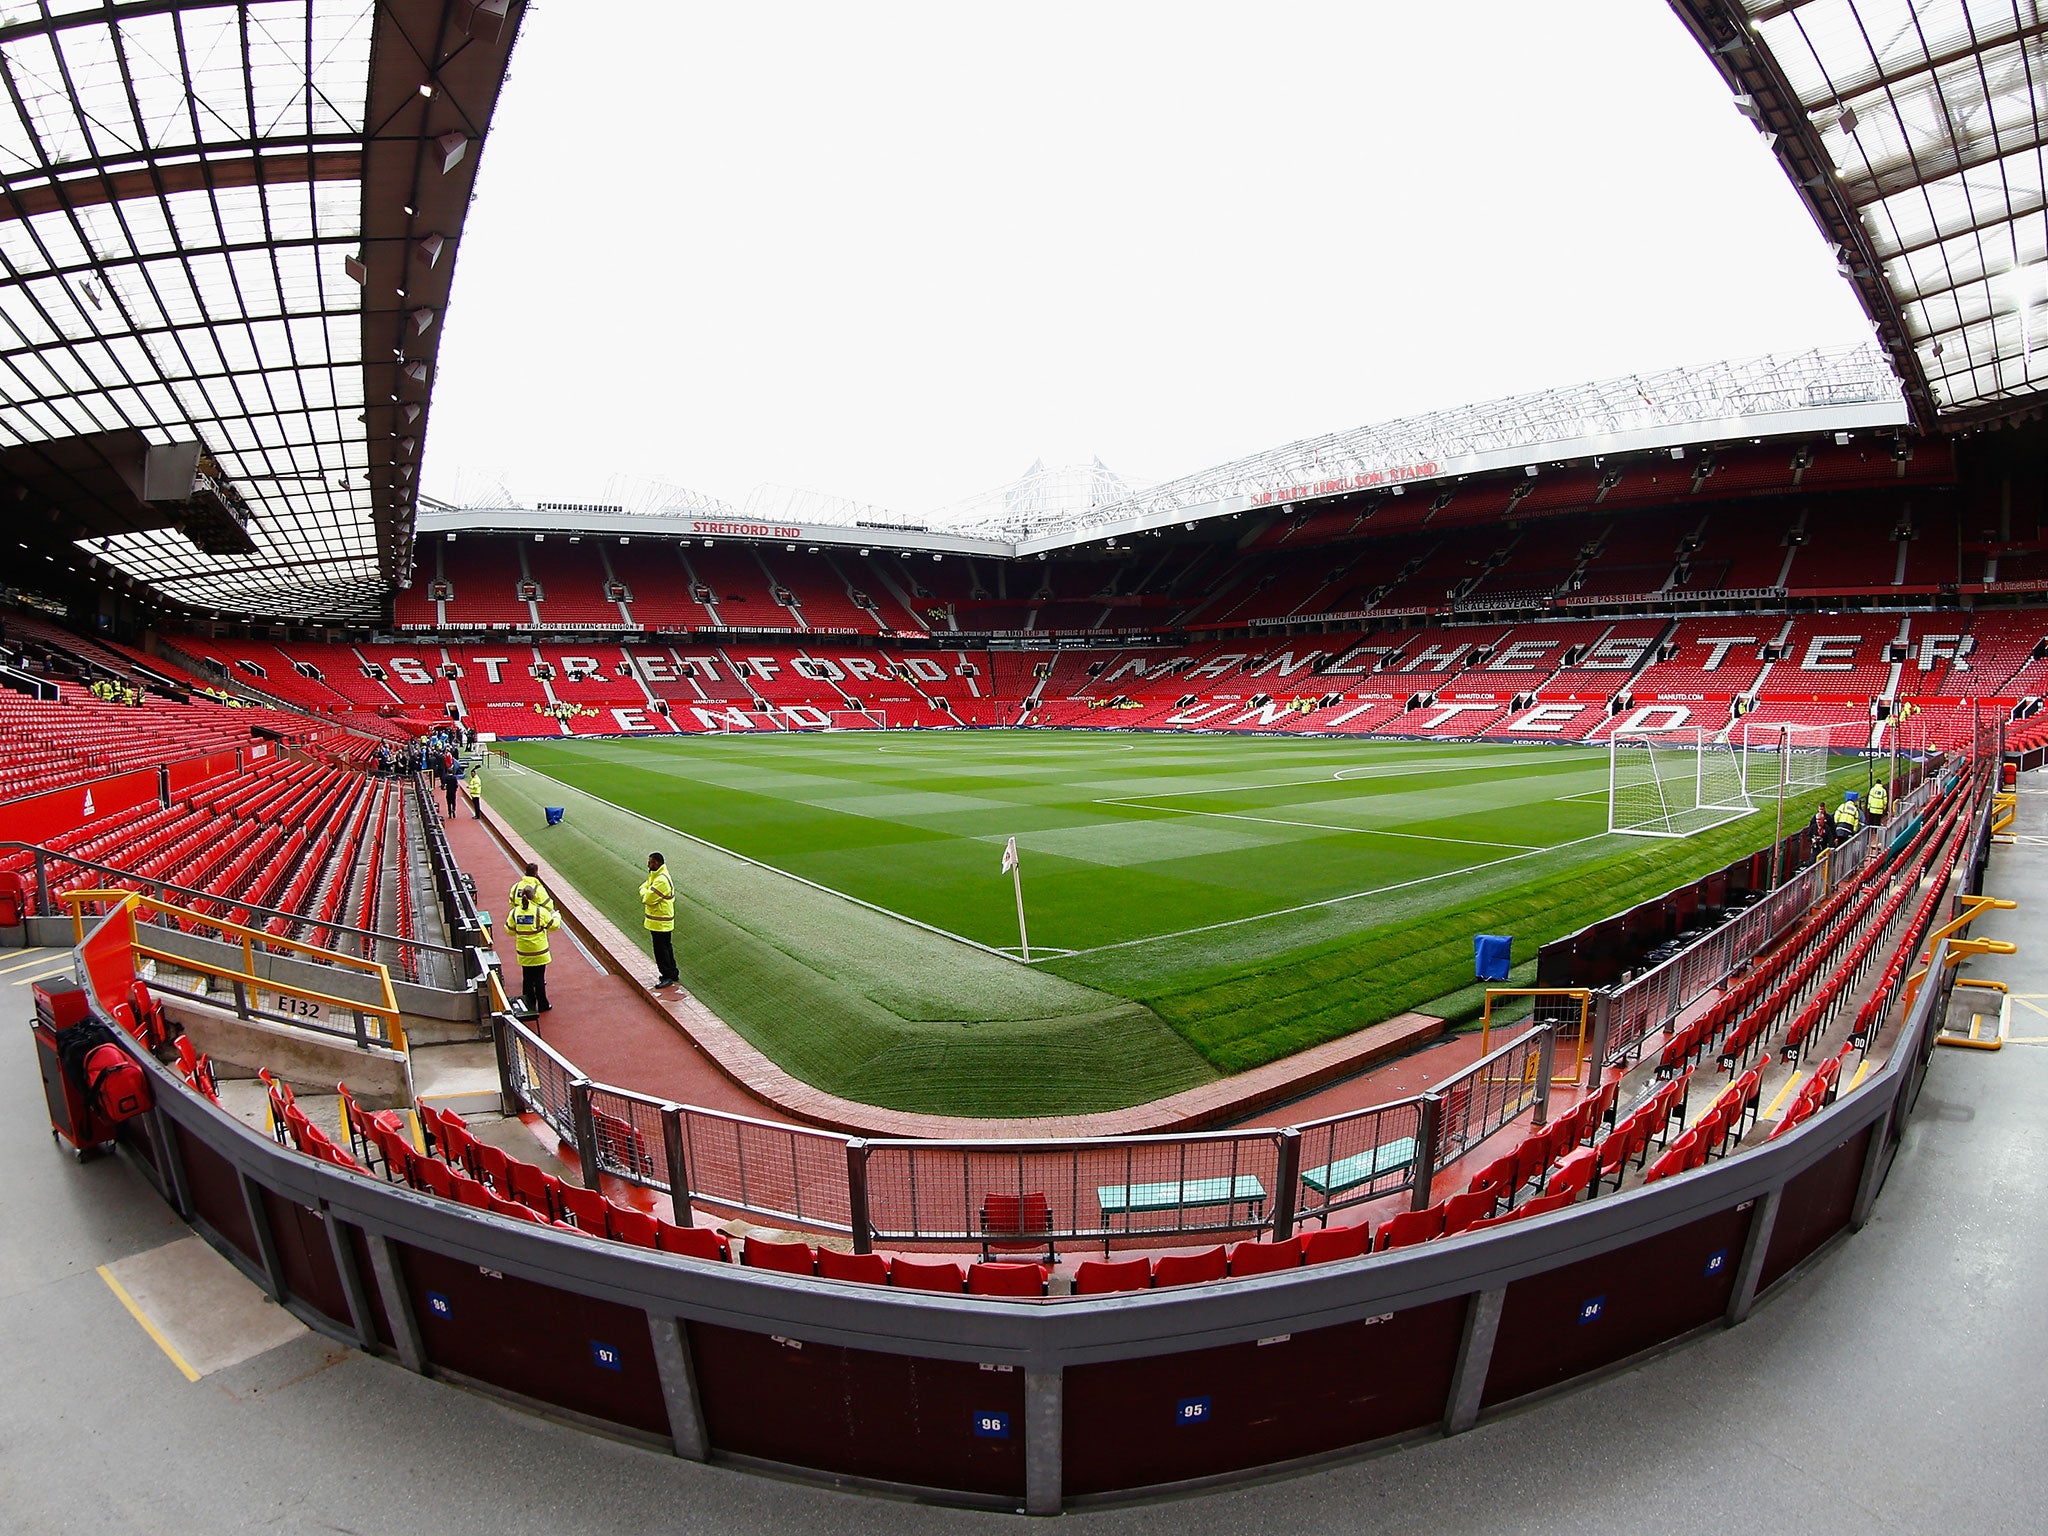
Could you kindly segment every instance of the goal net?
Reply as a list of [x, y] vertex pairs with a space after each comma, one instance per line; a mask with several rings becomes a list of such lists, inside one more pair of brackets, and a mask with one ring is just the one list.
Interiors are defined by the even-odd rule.
[[1754, 808], [1743, 788], [1742, 748], [1697, 728], [1617, 732], [1610, 741], [1609, 832], [1683, 838], [1739, 818]]
[[885, 712], [880, 710], [864, 709], [860, 710], [839, 710], [828, 712], [828, 730], [861, 730], [886, 729], [888, 724]]
[[[1775, 801], [1782, 792], [1787, 801], [1825, 795], [1829, 771], [1829, 754], [1836, 732], [1846, 729], [1835, 725], [1751, 724], [1745, 720], [1739, 731], [1744, 792], [1752, 803]], [[1860, 738], [1868, 738], [1868, 724], [1845, 728]]]

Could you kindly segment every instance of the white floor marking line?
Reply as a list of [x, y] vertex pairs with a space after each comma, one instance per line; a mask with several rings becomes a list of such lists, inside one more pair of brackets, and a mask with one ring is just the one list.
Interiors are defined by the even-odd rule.
[[[1019, 963], [1017, 957], [1002, 950], [838, 890], [719, 845], [705, 838], [683, 831], [564, 781], [553, 781], [646, 824], [764, 871], [909, 925], [952, 940], [979, 951]], [[536, 776], [553, 778], [536, 770]]]
[[[1175, 814], [1235, 819], [1278, 825], [1351, 834], [1433, 841], [1488, 848], [1507, 848], [1536, 851], [1548, 845], [1529, 845], [1502, 841], [1470, 839], [1395, 831], [1377, 828], [1345, 826], [1254, 815], [1249, 813], [1218, 812], [1178, 808], [1139, 805], [1139, 808]], [[1093, 804], [1136, 804], [1141, 797], [1132, 797], [1128, 800], [1098, 799]]]
[[1073, 951], [1075, 957], [1130, 948], [1328, 907], [1475, 872], [1611, 836], [1602, 832], [1562, 843], [1427, 876], [1295, 906], [1151, 936]]

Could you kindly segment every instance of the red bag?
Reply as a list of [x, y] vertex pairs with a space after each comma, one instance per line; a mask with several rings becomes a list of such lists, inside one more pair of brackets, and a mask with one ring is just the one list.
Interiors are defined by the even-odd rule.
[[86, 1102], [89, 1109], [107, 1123], [118, 1124], [149, 1110], [154, 1105], [148, 1078], [137, 1061], [119, 1045], [112, 1042], [95, 1047], [85, 1056], [82, 1068]]

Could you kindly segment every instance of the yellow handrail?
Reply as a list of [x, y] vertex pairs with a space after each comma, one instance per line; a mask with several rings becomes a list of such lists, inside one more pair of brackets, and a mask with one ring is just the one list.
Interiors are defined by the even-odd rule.
[[[140, 925], [132, 925], [131, 950], [137, 961], [154, 960], [212, 978], [260, 988], [343, 1011], [360, 1013], [379, 1021], [385, 1045], [402, 1053], [408, 1047], [388, 969], [380, 962], [281, 937], [206, 915], [141, 893], [103, 888], [65, 890], [60, 896], [71, 908], [76, 942], [84, 942], [84, 905], [94, 902], [117, 902], [131, 910], [142, 909], [213, 930], [240, 940], [243, 968], [238, 971], [145, 944]], [[381, 1001], [370, 1003], [326, 993], [255, 973], [254, 946], [261, 943], [374, 977]]]

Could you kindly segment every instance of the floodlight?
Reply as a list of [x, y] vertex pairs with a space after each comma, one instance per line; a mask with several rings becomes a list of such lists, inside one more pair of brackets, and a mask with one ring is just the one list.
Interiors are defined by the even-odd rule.
[[365, 263], [356, 255], [344, 255], [343, 267], [345, 275], [360, 285], [366, 284], [367, 272]]
[[435, 317], [434, 311], [428, 308], [422, 307], [412, 311], [410, 315], [416, 329], [416, 333], [422, 334], [434, 323]]
[[442, 170], [444, 174], [450, 172], [465, 158], [469, 142], [468, 137], [458, 131], [452, 131], [438, 137], [434, 142], [442, 157]]
[[435, 266], [445, 246], [445, 238], [439, 234], [429, 234], [417, 243], [416, 252], [430, 269]]

